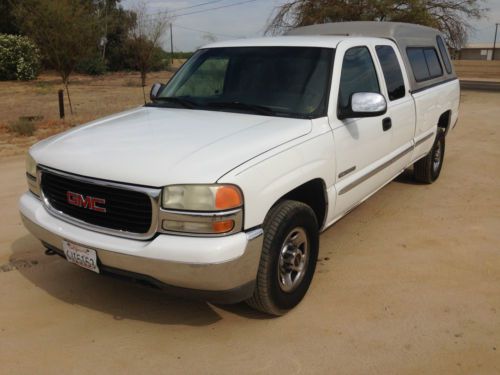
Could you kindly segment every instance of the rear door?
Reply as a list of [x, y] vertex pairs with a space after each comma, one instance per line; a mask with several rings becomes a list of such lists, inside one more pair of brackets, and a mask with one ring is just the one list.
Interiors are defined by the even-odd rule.
[[414, 100], [410, 93], [409, 88], [408, 78], [403, 69], [403, 61], [400, 55], [399, 51], [393, 43], [389, 41], [380, 41], [375, 44], [376, 59], [383, 76], [382, 84], [383, 88], [383, 93], [386, 98], [388, 105], [388, 114], [386, 122], [390, 121], [391, 127], [391, 150], [390, 159], [392, 162], [386, 167], [394, 174], [396, 174], [404, 169], [411, 162], [411, 152], [413, 148], [413, 139], [415, 132], [416, 120]]

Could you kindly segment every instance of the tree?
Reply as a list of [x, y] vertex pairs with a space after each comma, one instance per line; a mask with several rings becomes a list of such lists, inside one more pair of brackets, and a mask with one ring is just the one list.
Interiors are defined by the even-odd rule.
[[151, 71], [154, 63], [157, 57], [158, 49], [160, 49], [161, 39], [164, 34], [169, 23], [169, 16], [165, 13], [159, 13], [152, 15], [147, 14], [147, 6], [143, 3], [135, 10], [136, 18], [135, 24], [131, 29], [128, 43], [132, 53], [132, 58], [136, 67], [139, 71], [141, 76], [141, 84], [143, 89], [144, 101], [146, 98], [144, 88], [146, 84], [147, 73]]
[[58, 72], [65, 87], [71, 112], [73, 115], [73, 109], [68, 86], [70, 77], [79, 61], [91, 56], [95, 51], [98, 38], [96, 19], [96, 15], [91, 4], [80, 0], [26, 0], [16, 6], [15, 11], [17, 18], [21, 25], [21, 29], [35, 41], [49, 65]]
[[292, 0], [278, 7], [276, 12], [271, 18], [265, 33], [279, 34], [295, 27], [330, 22], [355, 21], [389, 21], [415, 23], [437, 28], [443, 32], [450, 47], [459, 48], [465, 43], [467, 34], [471, 27], [469, 23], [470, 19], [478, 19], [482, 17], [487, 9], [482, 6], [483, 0]]
[[7, 34], [19, 34], [19, 28], [13, 15], [13, 11], [14, 11], [12, 2], [9, 0], [0, 0], [0, 33]]
[[128, 64], [130, 59], [128, 53], [129, 53], [127, 41], [128, 41], [131, 31], [136, 23], [136, 14], [132, 11], [123, 9], [116, 1], [115, 6], [111, 6], [107, 2], [109, 8], [106, 14], [106, 17], [104, 29], [108, 31], [103, 35], [107, 38], [106, 48], [103, 52], [109, 70], [116, 71], [130, 69]]

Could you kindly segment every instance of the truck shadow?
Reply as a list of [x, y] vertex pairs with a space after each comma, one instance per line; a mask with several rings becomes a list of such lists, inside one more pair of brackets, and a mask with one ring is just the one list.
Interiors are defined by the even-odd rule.
[[394, 181], [395, 182], [404, 184], [415, 185], [426, 185], [423, 183], [415, 181], [413, 169], [411, 166], [410, 168], [408, 168], [399, 175]]
[[[128, 319], [160, 324], [173, 325], [204, 326], [214, 324], [223, 318], [218, 313], [210, 304], [204, 302], [171, 297], [163, 292], [155, 289], [130, 282], [96, 274], [73, 265], [57, 255], [47, 257], [44, 253], [44, 247], [32, 235], [26, 235], [14, 241], [11, 246], [12, 253], [9, 264], [2, 266], [2, 272], [16, 270], [31, 283], [56, 298], [67, 303], [81, 306], [110, 315], [116, 320], [123, 320]], [[245, 304], [233, 306], [217, 306], [222, 309], [248, 318], [261, 319], [266, 317], [253, 312]]]

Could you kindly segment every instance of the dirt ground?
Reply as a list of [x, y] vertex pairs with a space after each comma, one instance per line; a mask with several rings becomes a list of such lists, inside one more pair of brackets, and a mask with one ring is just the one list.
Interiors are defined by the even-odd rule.
[[57, 373], [139, 373], [238, 374], [242, 373], [363, 374], [500, 374], [500, 176], [500, 93], [465, 91], [462, 96], [461, 117], [455, 132], [448, 137], [444, 169], [438, 182], [430, 186], [414, 184], [406, 174], [383, 189], [321, 236], [320, 262], [310, 290], [303, 303], [284, 317], [272, 319], [254, 312], [244, 305], [220, 306], [172, 298], [157, 291], [97, 275], [74, 266], [56, 256], [45, 256], [43, 247], [22, 227], [17, 211], [17, 198], [26, 190], [23, 159], [19, 156], [1, 159], [0, 214], [0, 373], [30, 374]]

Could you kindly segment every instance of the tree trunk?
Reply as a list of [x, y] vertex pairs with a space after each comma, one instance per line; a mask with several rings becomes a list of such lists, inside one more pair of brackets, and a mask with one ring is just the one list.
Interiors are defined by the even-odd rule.
[[72, 104], [70, 96], [68, 80], [67, 79], [63, 81], [66, 91], [69, 105], [70, 109], [70, 113], [73, 115], [73, 111]]

